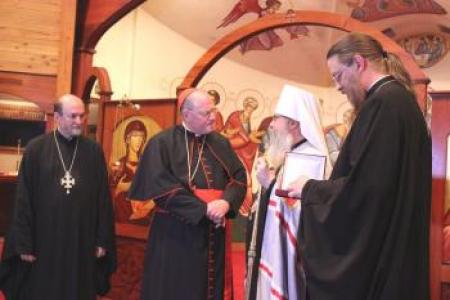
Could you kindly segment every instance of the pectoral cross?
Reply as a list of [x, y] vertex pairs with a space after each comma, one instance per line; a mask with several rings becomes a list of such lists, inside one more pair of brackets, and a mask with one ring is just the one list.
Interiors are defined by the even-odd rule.
[[61, 185], [66, 189], [66, 193], [69, 194], [70, 194], [70, 190], [75, 184], [75, 180], [68, 171], [66, 171], [64, 177], [61, 178]]

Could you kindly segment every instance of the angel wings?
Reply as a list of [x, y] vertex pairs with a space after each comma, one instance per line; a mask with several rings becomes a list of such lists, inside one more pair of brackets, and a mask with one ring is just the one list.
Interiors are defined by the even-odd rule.
[[222, 21], [222, 22], [217, 28], [225, 27], [235, 22], [245, 14], [250, 13], [256, 13], [260, 18], [261, 14], [262, 10], [263, 10], [261, 6], [259, 5], [258, 0], [240, 0]]
[[[241, 0], [236, 3], [232, 9], [217, 28], [223, 28], [237, 21], [244, 15], [250, 13], [255, 13], [260, 18], [268, 14], [276, 13], [281, 7], [282, 3], [278, 0], [265, 0], [266, 7], [262, 8], [257, 0]], [[240, 43], [240, 50], [243, 54], [250, 50], [270, 50], [273, 48], [282, 46], [283, 42], [279, 35], [272, 28], [249, 38]], [[285, 28], [285, 29], [289, 34], [291, 39], [296, 39], [302, 36], [308, 36], [309, 31], [304, 25], [293, 25]], [[288, 13], [293, 11], [288, 9]]]

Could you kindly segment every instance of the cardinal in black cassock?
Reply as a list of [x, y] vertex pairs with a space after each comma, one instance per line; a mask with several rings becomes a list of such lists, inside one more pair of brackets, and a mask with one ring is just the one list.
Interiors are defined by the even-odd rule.
[[[162, 132], [152, 138], [147, 145], [140, 162], [129, 193], [129, 198], [135, 200], [146, 200], [152, 197], [156, 203], [156, 210], [151, 224], [146, 252], [141, 300], [175, 300], [232, 299], [231, 254], [229, 231], [221, 226], [226, 218], [231, 218], [236, 215], [246, 193], [246, 172], [241, 162], [233, 151], [229, 142], [221, 135], [213, 131], [214, 123], [214, 105], [203, 90], [187, 90], [179, 99], [186, 103], [181, 109], [184, 121], [182, 125], [178, 125]], [[222, 221], [211, 218], [208, 208], [212, 201], [217, 200], [228, 207]]]
[[[84, 137], [70, 134], [82, 120], [84, 113], [84, 104], [70, 95], [66, 95], [63, 101], [62, 119], [59, 129], [30, 141], [23, 156], [18, 177], [17, 194], [11, 224], [6, 237], [0, 270], [0, 287], [8, 299], [19, 300], [81, 300], [96, 299], [96, 295], [105, 294], [109, 288], [109, 277], [115, 269], [116, 257], [112, 207], [108, 185], [106, 167], [103, 152], [99, 145]], [[32, 261], [25, 261], [19, 256], [25, 254], [35, 257]], [[64, 185], [61, 181], [65, 174], [65, 168], [71, 174]], [[102, 248], [104, 255], [96, 257], [98, 247]], [[71, 114], [78, 114], [76, 122]]]

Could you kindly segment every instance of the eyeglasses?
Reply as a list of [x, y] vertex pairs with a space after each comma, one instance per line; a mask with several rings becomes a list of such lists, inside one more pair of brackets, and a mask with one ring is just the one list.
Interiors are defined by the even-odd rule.
[[342, 75], [345, 73], [343, 72], [347, 70], [351, 67], [355, 65], [354, 60], [353, 60], [348, 64], [341, 64], [340, 68], [335, 72], [334, 71], [331, 75], [335, 82], [336, 82], [340, 83], [342, 79]]
[[342, 66], [338, 71], [331, 74], [333, 79], [337, 82], [340, 82], [341, 81], [344, 70], [344, 68], [347, 66]]
[[332, 78], [337, 82], [340, 82], [343, 72], [343, 69], [340, 69], [340, 70], [332, 74]]

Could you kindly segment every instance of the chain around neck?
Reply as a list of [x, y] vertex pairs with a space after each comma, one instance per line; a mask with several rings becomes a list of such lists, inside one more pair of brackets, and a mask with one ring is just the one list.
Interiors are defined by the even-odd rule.
[[195, 176], [196, 172], [197, 174], [198, 169], [201, 159], [202, 156], [205, 143], [205, 140], [206, 136], [203, 136], [203, 138], [201, 146], [199, 151], [198, 158], [195, 168], [192, 174], [191, 173], [190, 154], [189, 148], [187, 135], [187, 131], [185, 127], [184, 126], [185, 145], [186, 145], [187, 159], [188, 179], [188, 184], [190, 185]]
[[53, 133], [55, 142], [59, 156], [59, 158], [61, 162], [65, 173], [71, 173], [71, 172], [74, 162], [77, 152], [79, 138], [77, 138], [75, 148], [70, 165], [68, 169], [67, 169], [63, 159], [62, 152], [61, 152], [59, 144], [57, 140], [56, 134], [56, 130], [55, 129]]

